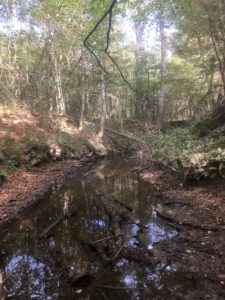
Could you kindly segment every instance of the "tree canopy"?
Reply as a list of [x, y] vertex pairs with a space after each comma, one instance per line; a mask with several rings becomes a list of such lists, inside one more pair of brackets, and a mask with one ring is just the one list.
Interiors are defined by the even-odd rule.
[[1, 102], [18, 101], [28, 103], [34, 111], [48, 113], [66, 114], [79, 117], [83, 108], [83, 119], [100, 118], [102, 110], [102, 80], [105, 87], [106, 117], [147, 119], [153, 121], [160, 119], [164, 122], [172, 120], [193, 119], [213, 108], [224, 98], [225, 82], [225, 27], [224, 22], [225, 10], [224, 1], [200, 0], [196, 1], [172, 0], [166, 2], [161, 0], [143, 1], [128, 0], [124, 1], [64, 0], [56, 1], [50, 0], [44, 1], [38, 0], [22, 1], [16, 0], [6, 1], [2, 0], [0, 4], [1, 80], [0, 91]]

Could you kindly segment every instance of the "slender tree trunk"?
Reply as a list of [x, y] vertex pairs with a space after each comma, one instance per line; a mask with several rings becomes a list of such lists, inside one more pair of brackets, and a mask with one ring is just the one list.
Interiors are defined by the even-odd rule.
[[85, 79], [83, 74], [82, 79], [82, 89], [81, 104], [80, 119], [79, 127], [79, 131], [82, 131], [84, 126], [84, 121], [85, 117], [84, 119], [85, 109]]
[[85, 100], [86, 98], [86, 102], [87, 112], [86, 113], [89, 119], [91, 116], [91, 110], [90, 99], [90, 95], [88, 89], [88, 85], [87, 87], [86, 96]]
[[[204, 5], [204, 7], [207, 13], [209, 25], [210, 31], [210, 35], [212, 42], [214, 50], [219, 66], [219, 70], [221, 75], [221, 79], [222, 79], [224, 94], [225, 92], [225, 66], [224, 55], [222, 52], [222, 59], [221, 56], [221, 50], [220, 52], [221, 47], [219, 44], [219, 39], [217, 35], [217, 29], [215, 29], [214, 23], [212, 17], [211, 19], [210, 11], [207, 5]], [[224, 52], [224, 49], [223, 50]]]
[[65, 115], [66, 113], [65, 99], [64, 98], [62, 84], [62, 76], [60, 66], [57, 59], [54, 48], [51, 52], [51, 57], [53, 61], [54, 67], [54, 72], [55, 88], [55, 92], [56, 106], [57, 114], [61, 115]]
[[100, 130], [98, 136], [100, 138], [102, 138], [104, 133], [104, 129], [106, 116], [107, 111], [106, 96], [106, 90], [104, 78], [104, 75], [102, 75], [101, 93], [102, 103], [102, 110], [100, 126]]
[[144, 91], [143, 84], [144, 86], [143, 79], [143, 69], [142, 62], [144, 46], [144, 36], [145, 22], [139, 21], [135, 21], [134, 24], [136, 40], [135, 60], [136, 60], [135, 64], [136, 64], [135, 70], [136, 82], [135, 112], [135, 117], [141, 119], [143, 116], [143, 107]]
[[158, 127], [160, 131], [163, 131], [165, 128], [165, 122], [164, 118], [165, 114], [165, 100], [166, 102], [165, 95], [166, 91], [165, 89], [166, 71], [166, 61], [167, 55], [166, 42], [165, 27], [163, 14], [161, 11], [159, 14], [160, 39], [161, 45], [161, 82], [160, 87], [159, 102], [158, 121]]

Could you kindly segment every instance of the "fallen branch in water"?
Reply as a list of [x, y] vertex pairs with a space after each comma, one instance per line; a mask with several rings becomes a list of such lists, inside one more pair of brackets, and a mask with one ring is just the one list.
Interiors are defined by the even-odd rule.
[[141, 288], [129, 287], [121, 287], [109, 286], [106, 285], [102, 286], [96, 286], [96, 288], [102, 288], [109, 289], [124, 290], [145, 290], [145, 288]]
[[39, 239], [44, 239], [50, 237], [50, 232], [56, 227], [63, 222], [71, 217], [76, 215], [76, 212], [73, 212], [69, 214], [66, 214], [58, 219], [47, 227], [39, 236]]
[[133, 168], [130, 172], [131, 174], [136, 173], [140, 173], [144, 171], [145, 170], [149, 169], [150, 167], [151, 166], [144, 167], [138, 166], [140, 167]]
[[122, 234], [123, 233], [116, 235], [103, 238], [99, 240], [92, 242], [92, 244], [96, 244], [101, 243], [105, 241], [107, 241], [113, 239], [114, 239], [121, 236]]

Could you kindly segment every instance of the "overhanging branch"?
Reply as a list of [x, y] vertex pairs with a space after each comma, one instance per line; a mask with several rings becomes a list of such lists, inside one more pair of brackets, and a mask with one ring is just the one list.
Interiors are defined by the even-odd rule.
[[108, 75], [109, 75], [107, 71], [103, 65], [102, 64], [95, 52], [89, 47], [88, 42], [89, 39], [94, 32], [98, 29], [99, 25], [103, 22], [105, 18], [109, 15], [109, 19], [108, 26], [107, 34], [106, 47], [104, 51], [107, 55], [108, 57], [115, 66], [116, 68], [119, 72], [123, 80], [130, 88], [134, 93], [135, 91], [135, 90], [132, 86], [126, 79], [123, 73], [118, 64], [115, 60], [110, 54], [109, 50], [110, 40], [110, 36], [112, 24], [112, 19], [113, 9], [115, 5], [117, 2], [117, 0], [112, 0], [112, 2], [109, 8], [99, 20], [93, 28], [88, 34], [84, 40], [84, 42], [83, 42], [85, 46], [88, 50], [95, 58], [100, 68]]

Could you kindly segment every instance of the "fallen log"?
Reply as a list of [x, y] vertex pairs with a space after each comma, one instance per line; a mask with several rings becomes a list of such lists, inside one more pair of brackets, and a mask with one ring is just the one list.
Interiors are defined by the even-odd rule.
[[44, 239], [50, 237], [50, 232], [56, 227], [60, 224], [64, 222], [64, 221], [69, 219], [70, 217], [75, 216], [76, 216], [76, 212], [75, 211], [69, 214], [66, 214], [59, 218], [51, 224], [40, 234], [38, 238], [41, 240], [42, 239]]
[[203, 225], [194, 224], [186, 222], [179, 221], [167, 215], [165, 215], [156, 210], [156, 216], [160, 218], [169, 223], [171, 223], [180, 226], [188, 227], [188, 228], [200, 230], [205, 231], [218, 231], [218, 229], [213, 227], [214, 228], [207, 227], [201, 226]]
[[133, 168], [130, 172], [131, 174], [135, 173], [137, 173], [135, 174], [140, 173], [150, 168], [150, 166], [146, 166], [148, 167], [139, 167]]
[[132, 136], [125, 134], [115, 130], [111, 129], [107, 127], [103, 127], [105, 128], [103, 129], [107, 131], [123, 137], [127, 138], [131, 140], [133, 140], [139, 143], [144, 144], [144, 141]]
[[141, 290], [139, 291], [145, 290], [145, 288], [129, 287], [122, 287], [110, 286], [105, 285], [101, 286], [96, 286], [96, 288], [112, 289], [115, 290]]
[[156, 264], [153, 253], [149, 250], [135, 248], [129, 247], [124, 247], [120, 254], [122, 258], [123, 258], [131, 262], [134, 262], [140, 264], [149, 265], [153, 266]]
[[79, 289], [87, 288], [89, 286], [96, 280], [95, 276], [92, 274], [85, 273], [77, 275], [73, 276], [70, 276], [69, 280], [68, 280], [70, 285], [76, 290]]

